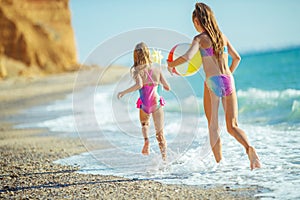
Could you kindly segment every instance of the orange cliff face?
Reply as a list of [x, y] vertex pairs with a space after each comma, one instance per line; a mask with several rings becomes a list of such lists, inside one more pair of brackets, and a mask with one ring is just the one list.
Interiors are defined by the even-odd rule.
[[71, 15], [69, 7], [69, 0], [0, 0], [0, 66], [0, 76], [3, 66], [7, 72], [8, 76], [15, 76], [27, 74], [41, 74], [56, 73], [73, 70], [78, 67], [75, 40], [74, 34], [71, 23]]

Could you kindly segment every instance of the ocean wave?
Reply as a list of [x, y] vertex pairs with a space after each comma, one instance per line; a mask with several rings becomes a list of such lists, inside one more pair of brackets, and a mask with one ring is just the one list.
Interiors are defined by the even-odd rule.
[[256, 121], [261, 121], [273, 124], [282, 123], [300, 123], [300, 104], [299, 106], [300, 98], [300, 90], [290, 89], [279, 91], [267, 91], [253, 88], [246, 90], [239, 90], [237, 93], [239, 101], [239, 111], [242, 115], [246, 115]]
[[291, 111], [288, 117], [289, 120], [292, 121], [300, 121], [299, 118], [300, 120], [300, 101], [296, 100], [294, 100], [292, 106]]
[[[277, 90], [264, 90], [256, 88], [249, 88], [249, 89], [237, 91], [239, 112], [239, 117], [247, 122], [253, 123], [276, 124], [281, 123], [296, 124], [300, 123], [300, 90], [293, 89]], [[127, 95], [123, 100], [118, 100], [112, 96], [111, 92], [107, 92], [103, 92], [95, 94], [95, 112], [98, 117], [97, 118], [101, 125], [115, 122], [115, 120], [112, 115], [120, 122], [126, 123], [138, 120], [138, 116], [136, 112], [135, 103], [138, 94]], [[169, 114], [169, 116], [181, 114], [185, 114], [185, 116], [191, 115], [195, 115], [195, 117], [203, 117], [204, 113], [203, 98], [192, 95], [179, 98], [175, 95], [166, 98], [166, 104], [164, 107], [165, 112]], [[220, 104], [220, 114], [224, 113], [223, 112]], [[108, 104], [107, 102], [113, 102]]]
[[[247, 119], [243, 121], [252, 123], [256, 122], [263, 123], [271, 124], [286, 123], [291, 124], [296, 123], [300, 123], [300, 90], [291, 89], [281, 90], [283, 91], [276, 90], [268, 91], [255, 88], [251, 88], [246, 90], [237, 90], [239, 112], [242, 119]], [[199, 97], [189, 96], [190, 97], [183, 98], [179, 100], [172, 99], [168, 99], [165, 107], [165, 111], [171, 113], [183, 113], [194, 114], [200, 117], [204, 115], [203, 98]], [[222, 109], [220, 105], [220, 114], [222, 114]]]
[[296, 98], [300, 98], [300, 90], [291, 89], [287, 89], [282, 91], [277, 91], [275, 90], [271, 91], [267, 91], [259, 89], [253, 88], [251, 88], [247, 90], [238, 90], [237, 93], [238, 97], [242, 97], [240, 98], [246, 97], [251, 99], [266, 100], [282, 99]]

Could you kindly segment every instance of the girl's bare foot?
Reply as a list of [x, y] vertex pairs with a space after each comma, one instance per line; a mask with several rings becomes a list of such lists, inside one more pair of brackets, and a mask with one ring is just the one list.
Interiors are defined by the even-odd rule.
[[167, 155], [166, 148], [162, 148], [164, 149], [161, 149], [161, 153], [163, 161], [166, 161], [167, 157]]
[[250, 161], [250, 166], [251, 170], [255, 169], [256, 168], [261, 168], [261, 164], [258, 156], [253, 146], [252, 148], [251, 145], [248, 149], [247, 153], [248, 155], [248, 157]]
[[142, 154], [145, 155], [149, 155], [150, 154], [150, 150], [148, 149], [150, 149], [149, 144], [149, 139], [147, 138], [145, 138], [144, 145], [142, 150]]

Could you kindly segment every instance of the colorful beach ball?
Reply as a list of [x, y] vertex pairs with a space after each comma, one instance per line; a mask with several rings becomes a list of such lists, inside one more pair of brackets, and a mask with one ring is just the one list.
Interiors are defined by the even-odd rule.
[[[184, 63], [173, 68], [173, 73], [174, 73], [180, 76], [189, 76], [193, 75], [201, 68], [202, 64], [202, 60], [201, 55], [199, 50], [193, 57], [192, 59], [187, 62]], [[168, 57], [168, 61], [173, 61], [177, 58], [185, 54], [190, 47], [192, 45], [187, 43], [182, 43], [174, 46], [169, 53]]]

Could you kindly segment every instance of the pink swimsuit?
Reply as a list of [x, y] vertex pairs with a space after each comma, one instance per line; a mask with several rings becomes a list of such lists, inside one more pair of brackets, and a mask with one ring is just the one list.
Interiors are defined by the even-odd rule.
[[149, 82], [152, 82], [147, 84], [146, 84], [139, 90], [140, 96], [140, 97], [137, 101], [137, 108], [139, 108], [141, 109], [148, 114], [150, 114], [156, 111], [160, 107], [165, 105], [165, 102], [162, 96], [160, 96], [161, 90], [161, 85], [154, 82], [152, 78], [152, 70], [151, 68], [149, 74], [146, 69], [145, 71], [148, 77]]

